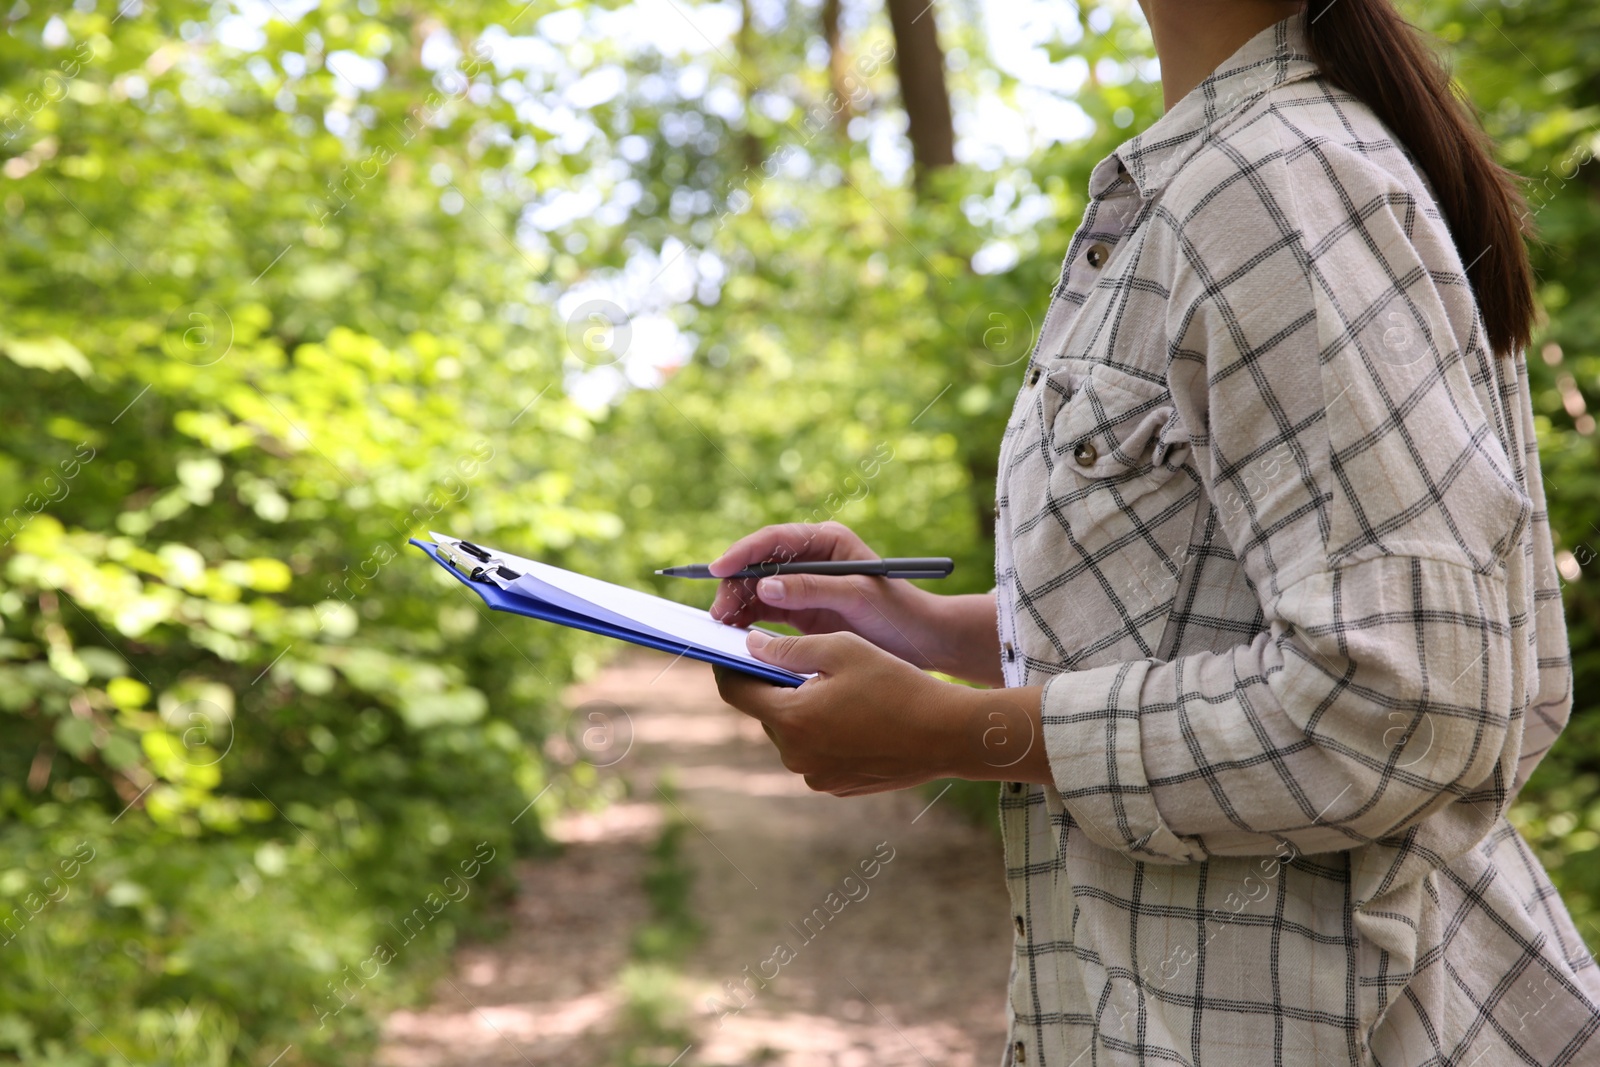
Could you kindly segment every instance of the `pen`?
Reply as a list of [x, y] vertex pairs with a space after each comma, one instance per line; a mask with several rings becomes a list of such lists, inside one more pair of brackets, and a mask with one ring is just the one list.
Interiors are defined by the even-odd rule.
[[[953, 560], [943, 557], [929, 558], [925, 557], [860, 560], [833, 560], [784, 562], [774, 561], [761, 562], [724, 577], [731, 579], [743, 579], [795, 574], [839, 576], [844, 575], [864, 575], [903, 579], [948, 577], [954, 568]], [[700, 579], [715, 579], [707, 564], [691, 564], [659, 569], [655, 573], [665, 576]]]

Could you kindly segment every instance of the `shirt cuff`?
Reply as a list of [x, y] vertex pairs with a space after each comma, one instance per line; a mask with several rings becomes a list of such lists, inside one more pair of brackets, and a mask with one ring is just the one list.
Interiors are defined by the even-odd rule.
[[1158, 664], [1144, 660], [1057, 675], [1044, 685], [1042, 704], [1042, 733], [1055, 784], [1069, 813], [1093, 842], [1141, 861], [1171, 864], [1202, 861], [1208, 856], [1196, 838], [1179, 838], [1166, 826], [1156, 805], [1143, 762], [1140, 715], [1146, 676]]

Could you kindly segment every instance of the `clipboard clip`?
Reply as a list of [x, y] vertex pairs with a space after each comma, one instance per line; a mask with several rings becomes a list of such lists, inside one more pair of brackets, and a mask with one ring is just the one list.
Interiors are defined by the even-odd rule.
[[496, 585], [503, 589], [511, 582], [521, 577], [520, 573], [510, 568], [491, 553], [479, 546], [465, 540], [435, 542], [439, 553], [451, 566], [469, 580], [484, 582]]

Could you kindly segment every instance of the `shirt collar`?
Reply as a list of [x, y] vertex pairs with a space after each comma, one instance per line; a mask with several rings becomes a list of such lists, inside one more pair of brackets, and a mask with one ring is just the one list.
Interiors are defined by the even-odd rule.
[[1143, 198], [1149, 198], [1162, 189], [1203, 142], [1211, 129], [1271, 89], [1315, 75], [1319, 70], [1307, 47], [1303, 14], [1295, 14], [1259, 32], [1145, 131], [1127, 141], [1097, 165], [1091, 176], [1090, 195], [1098, 198], [1126, 172]]

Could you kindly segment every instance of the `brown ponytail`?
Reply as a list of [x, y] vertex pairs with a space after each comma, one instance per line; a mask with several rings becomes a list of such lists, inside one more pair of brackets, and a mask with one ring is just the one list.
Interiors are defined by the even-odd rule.
[[1391, 0], [1308, 0], [1306, 15], [1309, 49], [1328, 80], [1368, 105], [1401, 142], [1431, 183], [1476, 297], [1492, 350], [1508, 357], [1527, 348], [1535, 315], [1531, 268], [1524, 238], [1534, 232], [1518, 177], [1492, 159], [1492, 143], [1469, 106], [1453, 90], [1449, 74], [1417, 30], [1397, 13]]

